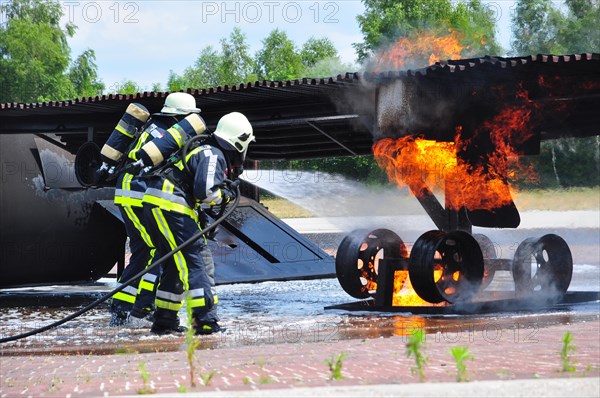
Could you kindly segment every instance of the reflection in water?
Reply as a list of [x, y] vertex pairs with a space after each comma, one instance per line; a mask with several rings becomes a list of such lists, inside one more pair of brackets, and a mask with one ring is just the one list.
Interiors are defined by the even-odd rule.
[[394, 328], [394, 335], [399, 336], [403, 336], [411, 334], [413, 330], [422, 329], [426, 329], [427, 322], [427, 318], [420, 316], [412, 316], [408, 317], [398, 316], [393, 316], [394, 322], [393, 324]]

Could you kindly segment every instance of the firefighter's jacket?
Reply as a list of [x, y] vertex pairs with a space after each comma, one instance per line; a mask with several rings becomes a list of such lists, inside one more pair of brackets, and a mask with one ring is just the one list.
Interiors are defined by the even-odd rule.
[[198, 217], [196, 210], [201, 204], [212, 206], [221, 204], [223, 199], [223, 191], [220, 187], [224, 182], [227, 172], [227, 161], [225, 155], [218, 147], [210, 145], [203, 145], [193, 149], [187, 154], [186, 161], [191, 175], [186, 174], [182, 159], [175, 163], [173, 167], [164, 171], [161, 175], [148, 180], [148, 187], [142, 201], [157, 206], [164, 210], [176, 212], [187, 215], [197, 221]]
[[[124, 172], [118, 177], [115, 192], [114, 203], [118, 205], [125, 206], [141, 207], [143, 195], [146, 189], [146, 183], [143, 179], [135, 178], [137, 176], [128, 172]], [[168, 130], [170, 125], [174, 120], [170, 117], [152, 117], [150, 122], [134, 143], [133, 147], [127, 152], [127, 163], [131, 163], [138, 160], [138, 151], [147, 142], [160, 139]], [[107, 144], [111, 142], [111, 138], [116, 134], [113, 132], [109, 138]]]

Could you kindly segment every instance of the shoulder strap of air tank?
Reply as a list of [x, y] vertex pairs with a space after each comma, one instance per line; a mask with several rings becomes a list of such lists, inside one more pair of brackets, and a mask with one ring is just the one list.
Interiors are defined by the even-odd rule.
[[204, 134], [201, 136], [197, 136], [202, 138], [193, 139], [189, 139], [184, 146], [175, 152], [167, 159], [159, 165], [153, 168], [147, 170], [140, 176], [143, 178], [148, 178], [156, 176], [163, 176], [168, 170], [172, 169], [176, 169], [175, 164], [182, 160], [185, 166], [186, 161], [185, 156], [190, 151], [202, 145], [206, 140], [209, 136], [207, 133], [205, 137]]

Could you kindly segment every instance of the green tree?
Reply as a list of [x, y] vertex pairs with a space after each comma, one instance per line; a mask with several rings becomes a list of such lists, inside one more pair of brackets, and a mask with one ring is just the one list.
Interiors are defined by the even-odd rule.
[[570, 53], [600, 52], [600, 3], [596, 0], [565, 0], [568, 11], [557, 38], [564, 48]]
[[254, 61], [249, 53], [249, 46], [246, 41], [246, 37], [237, 26], [232, 32], [228, 39], [224, 38], [220, 40], [221, 48], [219, 52], [211, 46], [207, 46], [202, 50], [192, 66], [186, 68], [180, 77], [172, 73], [169, 77], [169, 87], [179, 87], [179, 89], [191, 88], [203, 88], [227, 85], [233, 85], [256, 80], [257, 78], [253, 71], [255, 67]]
[[350, 179], [366, 182], [375, 185], [384, 185], [388, 183], [388, 179], [386, 174], [377, 164], [372, 155], [363, 155], [361, 156], [349, 156], [302, 160], [293, 160], [285, 162], [277, 162], [268, 166], [277, 169], [282, 169], [303, 170], [336, 174], [340, 174]]
[[303, 45], [300, 54], [301, 61], [305, 68], [313, 67], [318, 62], [325, 59], [338, 58], [338, 53], [332, 41], [327, 38], [323, 38], [317, 39], [311, 36]]
[[496, 16], [493, 10], [487, 4], [483, 4], [480, 0], [471, 0], [457, 3], [454, 9], [450, 16], [450, 28], [459, 32], [462, 37], [462, 44], [467, 47], [463, 51], [463, 56], [469, 57], [487, 55], [502, 55], [505, 51], [497, 42], [495, 33], [496, 27]]
[[600, 136], [582, 138], [563, 138], [542, 142], [540, 155], [528, 158], [532, 163], [539, 176], [539, 188], [560, 188], [590, 186], [600, 186]]
[[200, 53], [193, 66], [188, 67], [184, 70], [183, 79], [187, 87], [196, 88], [201, 88], [214, 87], [221, 84], [220, 66], [222, 61], [220, 56], [216, 50], [214, 50], [212, 46], [206, 46]]
[[564, 22], [563, 16], [553, 5], [552, 0], [519, 0], [512, 18], [512, 31], [513, 35], [512, 48], [513, 55], [524, 55], [542, 53], [550, 54], [553, 53], [561, 53], [566, 49], [556, 40], [559, 30]]
[[304, 43], [300, 52], [300, 57], [304, 68], [301, 74], [303, 77], [320, 78], [333, 76], [353, 71], [357, 68], [351, 64], [342, 62], [332, 41], [327, 38], [318, 38], [311, 37]]
[[400, 38], [407, 37], [411, 40], [415, 41], [419, 38], [418, 33], [427, 31], [436, 36], [447, 35], [449, 30], [456, 31], [463, 49], [463, 56], [472, 56], [490, 54], [498, 54], [504, 52], [496, 40], [494, 15], [492, 10], [482, 5], [481, 0], [468, 0], [457, 2], [449, 0], [363, 0], [365, 7], [365, 12], [357, 17], [358, 22], [363, 34], [363, 42], [353, 44], [356, 50], [359, 61], [363, 62], [367, 60], [379, 50], [388, 46]]
[[301, 58], [292, 40], [289, 39], [286, 33], [276, 28], [262, 41], [263, 45], [262, 49], [257, 53], [256, 60], [256, 74], [261, 79], [277, 81], [299, 78], [303, 69]]
[[339, 74], [344, 74], [347, 72], [351, 72], [356, 71], [357, 67], [351, 64], [342, 62], [338, 57], [332, 57], [319, 60], [312, 66], [304, 69], [302, 73], [303, 77], [317, 78], [321, 78], [335, 76]]
[[41, 0], [11, 0], [0, 5], [0, 10], [6, 21], [0, 28], [0, 98], [0, 102], [27, 102], [66, 99], [74, 94], [74, 89], [66, 74], [70, 59], [70, 49], [66, 39], [73, 36], [76, 28], [73, 24], [60, 25], [60, 20], [63, 14], [59, 1]]
[[93, 50], [87, 48], [72, 64], [68, 73], [68, 77], [72, 84], [77, 97], [91, 97], [99, 95], [102, 93], [105, 87], [103, 83], [98, 79], [97, 72], [97, 67], [95, 63], [95, 54]]
[[122, 82], [113, 86], [111, 92], [119, 94], [134, 94], [142, 92], [143, 88], [133, 81], [125, 78]]
[[168, 91], [172, 92], [177, 91], [181, 91], [187, 89], [189, 85], [184, 75], [179, 75], [172, 70], [170, 70], [168, 79], [167, 84]]
[[562, 13], [551, 0], [519, 0], [512, 19], [513, 24], [512, 31], [513, 35], [512, 48], [512, 53], [516, 55], [522, 55], [542, 53], [551, 53], [556, 54], [569, 53], [600, 52], [600, 46], [600, 3], [596, 0], [565, 0], [566, 10]]
[[161, 83], [157, 82], [154, 83], [153, 82], [151, 88], [153, 92], [163, 92]]
[[249, 46], [246, 41], [246, 37], [241, 31], [240, 27], [235, 27], [228, 39], [220, 39], [222, 50], [221, 61], [219, 66], [220, 84], [237, 84], [250, 81], [256, 81], [257, 77], [253, 72], [255, 68], [255, 62], [249, 54]]

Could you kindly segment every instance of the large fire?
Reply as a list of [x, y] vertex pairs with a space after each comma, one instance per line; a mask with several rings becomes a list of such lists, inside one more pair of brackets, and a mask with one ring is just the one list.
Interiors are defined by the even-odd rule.
[[[520, 89], [517, 94], [517, 103], [505, 108], [492, 119], [482, 125], [468, 137], [463, 137], [462, 126], [456, 126], [455, 142], [436, 142], [417, 137], [407, 136], [395, 139], [382, 139], [374, 144], [373, 151], [378, 163], [387, 173], [391, 181], [401, 186], [408, 186], [414, 195], [421, 197], [430, 188], [444, 190], [446, 194], [446, 208], [457, 210], [464, 206], [468, 209], [492, 210], [512, 203], [512, 196], [506, 180], [512, 176], [509, 164], [519, 152], [515, 149], [532, 136], [527, 128], [531, 115], [532, 107], [525, 90]], [[378, 56], [373, 69], [376, 71], [405, 68], [414, 62], [429, 63], [417, 66], [430, 65], [442, 59], [460, 59], [464, 47], [460, 45], [461, 35], [455, 31], [449, 31], [447, 35], [438, 36], [429, 32], [421, 31], [414, 37], [402, 37]], [[493, 150], [476, 162], [464, 160], [458, 153], [468, 153], [471, 146], [476, 146], [478, 139], [483, 135], [489, 136]]]
[[421, 31], [415, 35], [400, 38], [388, 47], [377, 56], [371, 68], [375, 73], [391, 70], [399, 70], [418, 67], [424, 67], [444, 59], [460, 59], [464, 47], [460, 44], [461, 38], [461, 33], [454, 31], [450, 31], [445, 35], [437, 35], [431, 32]]
[[[457, 127], [454, 142], [439, 142], [412, 136], [406, 136], [395, 139], [387, 138], [377, 141], [373, 146], [373, 151], [378, 164], [388, 175], [390, 181], [395, 182], [400, 186], [407, 186], [415, 196], [422, 197], [426, 188], [445, 190], [445, 202], [447, 208], [457, 210], [464, 207], [470, 210], [493, 210], [512, 203], [512, 195], [506, 181], [515, 174], [514, 167], [518, 166], [515, 158], [520, 154], [517, 148], [532, 137], [529, 127], [533, 106], [525, 91], [521, 90], [518, 94], [518, 102], [503, 109], [492, 119], [485, 122], [468, 138], [463, 138], [462, 126]], [[466, 160], [457, 153], [468, 153], [477, 142], [481, 135], [488, 137], [491, 142], [491, 151], [482, 155], [476, 162]], [[530, 169], [520, 170], [533, 175]]]
[[[372, 147], [377, 163], [387, 174], [390, 181], [402, 186], [407, 186], [414, 195], [422, 199], [433, 191], [444, 191], [446, 209], [451, 210], [485, 211], [494, 213], [504, 208], [513, 206], [513, 197], [517, 188], [509, 184], [517, 174], [521, 181], [535, 182], [537, 175], [530, 167], [520, 164], [518, 159], [537, 139], [531, 130], [542, 113], [541, 108], [554, 107], [557, 113], [567, 106], [561, 101], [554, 101], [546, 104], [537, 100], [541, 98], [549, 99], [567, 96], [574, 90], [588, 90], [588, 86], [561, 83], [556, 76], [540, 76], [535, 87], [529, 87], [537, 102], [530, 100], [528, 91], [520, 85], [507, 87], [500, 84], [480, 87], [471, 91], [473, 102], [477, 103], [479, 94], [485, 101], [490, 94], [495, 100], [489, 114], [478, 125], [468, 124], [473, 120], [466, 120], [463, 125], [455, 125], [454, 141], [440, 142], [426, 139], [418, 134], [401, 136], [393, 131], [380, 131], [384, 136], [393, 137], [378, 140]], [[428, 66], [444, 59], [459, 59], [468, 48], [461, 45], [462, 35], [454, 30], [440, 36], [423, 31], [411, 37], [400, 38], [380, 53], [369, 67], [375, 73]], [[411, 306], [432, 305], [420, 298], [413, 288], [407, 271], [395, 271], [393, 301], [394, 306]], [[440, 280], [441, 270], [434, 270], [434, 281]], [[451, 275], [456, 282], [460, 275]]]

